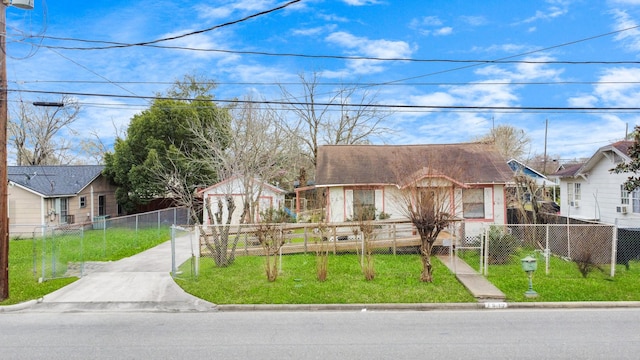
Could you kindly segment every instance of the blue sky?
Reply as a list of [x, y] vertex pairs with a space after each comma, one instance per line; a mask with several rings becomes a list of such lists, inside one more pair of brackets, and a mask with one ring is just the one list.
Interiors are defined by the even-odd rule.
[[[7, 68], [11, 106], [18, 101], [54, 100], [58, 97], [46, 92], [95, 94], [99, 96], [74, 95], [83, 107], [81, 117], [75, 127], [85, 135], [96, 130], [104, 140], [112, 141], [117, 128], [125, 128], [132, 116], [149, 106], [148, 100], [138, 98], [166, 91], [170, 83], [186, 74], [198, 72], [220, 83], [214, 94], [218, 100], [241, 98], [248, 94], [269, 100], [281, 100], [280, 82], [296, 93], [300, 73], [319, 73], [323, 93], [330, 94], [336, 83], [383, 84], [374, 88], [378, 104], [413, 106], [398, 109], [387, 118], [386, 126], [394, 130], [376, 143], [400, 144], [465, 142], [490, 131], [493, 125], [509, 124], [525, 130], [532, 139], [530, 154], [544, 152], [545, 123], [548, 119], [547, 153], [565, 160], [592, 155], [598, 147], [623, 138], [626, 129], [640, 123], [639, 111], [572, 111], [565, 108], [619, 108], [640, 107], [640, 0], [593, 1], [581, 0], [518, 1], [342, 0], [304, 0], [280, 10], [242, 22], [159, 44], [187, 48], [225, 51], [202, 51], [134, 46], [114, 49], [78, 50], [84, 47], [101, 47], [105, 44], [63, 40], [59, 38], [135, 43], [186, 34], [234, 21], [284, 4], [288, 1], [256, 0], [226, 1], [138, 1], [35, 1], [34, 11], [8, 8]], [[428, 109], [419, 106], [472, 107], [503, 107], [507, 109]], [[255, 55], [244, 52], [310, 55], [314, 57]], [[363, 57], [370, 60], [352, 60], [343, 57]], [[556, 110], [534, 110], [522, 108], [552, 108]], [[503, 59], [511, 62], [485, 63]], [[131, 98], [113, 97], [109, 95], [125, 95]]]

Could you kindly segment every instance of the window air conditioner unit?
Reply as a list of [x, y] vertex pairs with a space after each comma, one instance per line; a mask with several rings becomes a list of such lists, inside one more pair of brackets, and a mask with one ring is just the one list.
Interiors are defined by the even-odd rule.
[[616, 209], [617, 212], [622, 214], [626, 214], [627, 212], [627, 207], [625, 206], [617, 206]]
[[572, 201], [571, 203], [571, 207], [572, 206], [576, 208], [579, 208], [579, 202], [577, 201]]

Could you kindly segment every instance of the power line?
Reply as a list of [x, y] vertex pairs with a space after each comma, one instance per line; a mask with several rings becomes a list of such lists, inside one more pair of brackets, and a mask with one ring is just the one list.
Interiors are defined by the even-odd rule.
[[[492, 110], [529, 111], [560, 111], [565, 112], [582, 111], [587, 112], [602, 111], [613, 112], [639, 111], [640, 107], [562, 107], [540, 106], [476, 106], [454, 105], [420, 105], [398, 104], [354, 104], [314, 102], [313, 104], [317, 106], [359, 108], [414, 109], [466, 110]], [[156, 96], [145, 96], [118, 94], [108, 94], [73, 92], [45, 91], [37, 90], [23, 90], [7, 89], [7, 91], [12, 92], [64, 95], [119, 98], [130, 99], [187, 101], [206, 101], [216, 103], [243, 104], [282, 105], [286, 106], [297, 105], [309, 105], [312, 103], [304, 102], [265, 100], [223, 99], [208, 99], [206, 100], [194, 98], [176, 98]]]
[[63, 47], [48, 47], [69, 50], [100, 50], [120, 48], [144, 46], [155, 47], [160, 47], [154, 44], [174, 40], [199, 34], [209, 32], [214, 30], [244, 22], [254, 18], [269, 14], [281, 10], [301, 1], [302, 0], [292, 0], [282, 5], [250, 15], [240, 19], [213, 26], [208, 28], [198, 30], [182, 34], [153, 40], [134, 43], [122, 43], [102, 41], [92, 40], [87, 40], [67, 38], [60, 38], [45, 36], [40, 37], [55, 40], [62, 40], [86, 42], [111, 44], [103, 47], [85, 48], [67, 49]]
[[[374, 86], [378, 85], [385, 86], [465, 86], [504, 85], [588, 85], [603, 84], [607, 85], [624, 84], [640, 84], [640, 81], [537, 81], [527, 81], [523, 82], [511, 81], [480, 81], [478, 82], [425, 82], [393, 83], [383, 84], [372, 82], [316, 82], [317, 85], [324, 86]], [[22, 84], [54, 83], [81, 84], [117, 84], [150, 85], [173, 85], [176, 81], [122, 81], [100, 80], [9, 80], [9, 83]], [[300, 82], [219, 82], [195, 82], [199, 85], [233, 85], [258, 86], [300, 85]]]

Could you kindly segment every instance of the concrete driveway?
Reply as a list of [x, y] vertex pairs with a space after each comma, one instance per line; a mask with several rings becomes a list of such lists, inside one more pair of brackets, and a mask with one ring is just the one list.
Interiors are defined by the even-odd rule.
[[[29, 309], [33, 311], [165, 311], [183, 312], [188, 311], [216, 311], [216, 305], [195, 297], [183, 291], [171, 278], [172, 263], [170, 240], [153, 248], [128, 258], [112, 262], [93, 262], [85, 264], [85, 276], [73, 283], [45, 296]], [[197, 239], [189, 233], [176, 237], [176, 265], [180, 264], [192, 257], [192, 241], [195, 250]]]

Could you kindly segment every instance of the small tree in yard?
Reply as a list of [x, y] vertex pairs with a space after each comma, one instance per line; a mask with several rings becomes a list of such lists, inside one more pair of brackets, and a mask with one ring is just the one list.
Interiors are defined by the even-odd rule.
[[264, 251], [265, 261], [265, 269], [267, 278], [269, 282], [273, 282], [277, 279], [278, 273], [278, 264], [277, 260], [280, 249], [285, 244], [285, 239], [283, 231], [283, 224], [288, 217], [284, 211], [271, 208], [262, 213], [262, 221], [258, 223], [255, 232], [259, 242]]
[[434, 244], [442, 230], [446, 228], [454, 221], [455, 199], [453, 193], [453, 184], [448, 177], [438, 173], [434, 169], [424, 168], [413, 174], [406, 175], [400, 183], [406, 183], [399, 191], [398, 201], [404, 214], [416, 228], [421, 241], [420, 250], [422, 265], [421, 282], [433, 282], [431, 257]]
[[316, 241], [316, 276], [318, 281], [323, 282], [326, 280], [328, 271], [328, 262], [329, 248], [326, 239], [328, 239], [328, 227], [326, 221], [318, 223], [317, 232], [319, 236]]
[[359, 206], [360, 211], [354, 215], [354, 219], [356, 226], [352, 229], [357, 239], [359, 234], [363, 243], [363, 251], [361, 261], [361, 267], [366, 280], [373, 280], [375, 276], [375, 270], [373, 254], [373, 248], [371, 243], [375, 238], [375, 208], [368, 206], [363, 206]]
[[[231, 218], [235, 208], [235, 203], [232, 196], [226, 195], [223, 203], [222, 197], [218, 199], [216, 213], [209, 211], [210, 223], [215, 225], [204, 229], [200, 236], [203, 244], [212, 255], [215, 263], [217, 267], [226, 267], [232, 265], [235, 259], [235, 250], [237, 246], [238, 236], [230, 239], [229, 235]], [[208, 209], [212, 209], [210, 198], [205, 198], [205, 205]], [[225, 204], [226, 206], [227, 219], [223, 219], [225, 211]], [[231, 241], [231, 249], [228, 248]]]

